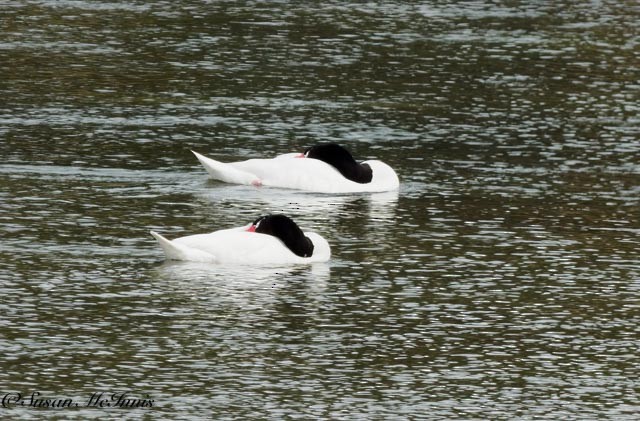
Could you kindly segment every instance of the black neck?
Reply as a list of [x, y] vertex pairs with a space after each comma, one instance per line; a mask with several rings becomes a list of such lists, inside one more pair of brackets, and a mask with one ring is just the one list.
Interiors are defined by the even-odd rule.
[[314, 246], [311, 240], [305, 236], [303, 232], [293, 220], [284, 215], [268, 215], [257, 219], [253, 224], [257, 225], [255, 232], [271, 235], [279, 239], [295, 254], [301, 257], [309, 257], [313, 255]]
[[360, 164], [356, 163], [355, 166], [345, 170], [338, 169], [341, 173], [346, 178], [352, 181], [363, 184], [371, 182], [373, 176], [371, 167], [367, 164]]
[[371, 182], [373, 176], [371, 167], [367, 164], [361, 164], [357, 163], [350, 153], [344, 148], [336, 144], [322, 144], [309, 148], [305, 153], [306, 157], [320, 160], [332, 166], [342, 174], [346, 178], [352, 181], [363, 184]]

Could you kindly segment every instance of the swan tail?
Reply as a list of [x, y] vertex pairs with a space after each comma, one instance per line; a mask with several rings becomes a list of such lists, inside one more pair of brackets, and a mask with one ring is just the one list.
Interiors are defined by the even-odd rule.
[[209, 174], [211, 178], [225, 182], [234, 184], [238, 184], [260, 186], [262, 183], [259, 177], [249, 172], [241, 170], [233, 166], [232, 164], [220, 162], [204, 156], [192, 150], [192, 152], [204, 167]]
[[211, 262], [216, 260], [214, 256], [204, 251], [188, 247], [169, 240], [154, 231], [150, 231], [150, 234], [155, 238], [165, 254], [166, 258], [170, 260], [201, 261]]

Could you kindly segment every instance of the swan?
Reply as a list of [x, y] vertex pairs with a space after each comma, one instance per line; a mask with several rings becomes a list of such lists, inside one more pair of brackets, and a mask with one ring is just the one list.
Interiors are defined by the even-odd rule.
[[397, 190], [399, 186], [398, 176], [390, 166], [380, 160], [370, 160], [358, 163], [344, 147], [333, 143], [317, 145], [309, 148], [302, 153], [289, 153], [280, 155], [270, 159], [263, 158], [227, 163], [217, 161], [193, 151], [194, 154], [207, 171], [211, 178], [228, 183], [261, 186], [277, 187], [324, 193], [379, 192]]
[[270, 214], [258, 218], [250, 224], [244, 226], [216, 231], [211, 233], [192, 235], [170, 240], [153, 231], [149, 231], [163, 250], [167, 259], [227, 264], [288, 264], [326, 262], [330, 257], [330, 247], [327, 241], [317, 233], [311, 232], [303, 232], [293, 220], [285, 215], [277, 214]]

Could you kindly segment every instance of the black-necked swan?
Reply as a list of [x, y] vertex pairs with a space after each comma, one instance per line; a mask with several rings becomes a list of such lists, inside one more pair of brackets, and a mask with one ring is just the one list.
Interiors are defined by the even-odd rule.
[[327, 241], [317, 233], [311, 232], [303, 232], [293, 220], [285, 215], [275, 214], [260, 217], [250, 224], [244, 226], [216, 231], [211, 233], [192, 235], [170, 240], [151, 230], [151, 235], [156, 239], [163, 250], [167, 259], [217, 263], [246, 264], [288, 264], [326, 262], [330, 257], [330, 247]]
[[399, 186], [398, 176], [390, 166], [379, 160], [370, 160], [358, 163], [344, 147], [331, 143], [317, 145], [307, 149], [304, 153], [291, 153], [280, 155], [270, 159], [251, 159], [243, 161], [225, 163], [211, 159], [193, 151], [195, 155], [208, 172], [211, 178], [229, 183], [262, 186], [278, 187], [325, 193], [379, 192], [396, 190]]

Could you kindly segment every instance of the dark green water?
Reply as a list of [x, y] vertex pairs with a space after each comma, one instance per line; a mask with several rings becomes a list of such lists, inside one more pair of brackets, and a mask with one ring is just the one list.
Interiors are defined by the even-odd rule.
[[[389, 2], [108, 2], [43, 0], [0, 2], [0, 363], [0, 393], [21, 393], [26, 403], [0, 409], [0, 418], [136, 418], [146, 416], [171, 419], [634, 419], [640, 412], [640, 221], [640, 5], [635, 1]], [[402, 184], [399, 193], [331, 196], [229, 185], [209, 181], [189, 149], [227, 161], [297, 151], [322, 140], [343, 143], [360, 159], [379, 157], [397, 170]], [[287, 212], [304, 228], [321, 233], [332, 244], [333, 258], [328, 264], [274, 268], [225, 267], [167, 262], [148, 232], [151, 228], [172, 237], [243, 225], [267, 212]], [[154, 400], [152, 409], [86, 408], [91, 395], [99, 392]], [[78, 408], [36, 409], [28, 405], [33, 391], [48, 399], [73, 399]]]

